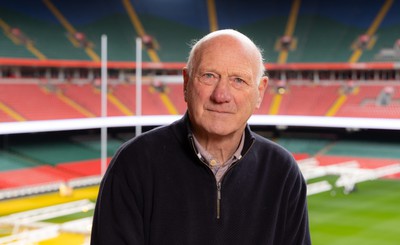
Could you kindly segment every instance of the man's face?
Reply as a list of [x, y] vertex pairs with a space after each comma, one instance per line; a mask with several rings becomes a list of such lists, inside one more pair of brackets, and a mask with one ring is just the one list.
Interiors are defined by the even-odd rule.
[[267, 78], [263, 77], [258, 86], [257, 75], [259, 69], [257, 56], [253, 55], [255, 51], [244, 45], [237, 40], [230, 37], [220, 37], [211, 41], [202, 47], [190, 78], [187, 70], [184, 70], [184, 78], [185, 100], [188, 106], [189, 115], [193, 125], [194, 131], [203, 134], [215, 136], [225, 136], [237, 133], [241, 134], [249, 118], [261, 103], [267, 82]]

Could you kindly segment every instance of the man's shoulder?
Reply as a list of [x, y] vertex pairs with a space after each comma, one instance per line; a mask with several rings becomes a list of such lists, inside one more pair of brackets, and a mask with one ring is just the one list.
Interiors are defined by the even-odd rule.
[[139, 135], [135, 136], [127, 141], [121, 146], [124, 148], [135, 147], [139, 145], [143, 146], [149, 144], [154, 144], [155, 141], [160, 142], [161, 140], [169, 138], [171, 135], [170, 125], [166, 126], [161, 126], [154, 128], [142, 133]]
[[273, 157], [275, 159], [280, 159], [285, 162], [292, 163], [296, 162], [295, 161], [291, 152], [283, 146], [281, 145], [277, 142], [262, 136], [254, 133], [253, 135], [255, 140], [255, 148], [257, 152], [258, 155], [264, 155], [269, 157]]
[[183, 136], [184, 138], [184, 133], [182, 129], [182, 125], [179, 120], [168, 125], [158, 126], [130, 139], [121, 145], [120, 150], [126, 151], [126, 150], [130, 151], [136, 149], [142, 149], [148, 147], [155, 147], [161, 144], [170, 143], [175, 142], [179, 137], [179, 141]]
[[286, 148], [285, 148], [281, 145], [275, 141], [273, 141], [273, 140], [260, 135], [255, 133], [253, 133], [253, 136], [255, 140], [259, 145], [259, 146], [263, 148], [267, 148], [271, 150], [274, 150], [288, 152]]

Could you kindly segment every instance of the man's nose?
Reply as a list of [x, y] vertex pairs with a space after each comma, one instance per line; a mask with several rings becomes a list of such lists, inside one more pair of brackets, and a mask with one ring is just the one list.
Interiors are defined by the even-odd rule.
[[213, 92], [211, 95], [211, 100], [217, 103], [226, 103], [231, 101], [232, 97], [230, 83], [229, 78], [221, 78], [218, 82], [214, 88]]

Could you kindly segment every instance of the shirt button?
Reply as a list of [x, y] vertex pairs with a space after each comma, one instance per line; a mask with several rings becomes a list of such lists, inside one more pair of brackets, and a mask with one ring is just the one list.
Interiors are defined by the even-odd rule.
[[210, 162], [211, 167], [212, 166], [216, 166], [217, 165], [217, 161], [214, 159], [213, 158]]

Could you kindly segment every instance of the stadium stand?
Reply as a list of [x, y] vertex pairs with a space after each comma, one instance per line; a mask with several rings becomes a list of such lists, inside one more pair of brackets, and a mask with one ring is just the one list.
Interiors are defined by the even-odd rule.
[[[400, 117], [400, 86], [392, 82], [359, 83], [350, 94], [343, 94], [343, 83], [331, 83], [313, 84], [309, 82], [289, 84], [284, 94], [277, 94], [274, 86], [266, 92], [264, 102], [255, 114], [299, 115], [324, 116], [342, 95], [343, 102], [331, 116], [348, 117], [395, 118]], [[58, 84], [54, 86], [27, 83], [8, 84], [1, 84], [0, 99], [0, 122], [15, 121], [75, 118], [100, 116], [100, 94], [95, 84]], [[183, 114], [186, 108], [182, 93], [182, 84], [169, 84], [163, 91], [159, 91], [152, 85], [148, 84], [143, 86], [142, 115], [160, 115]], [[131, 84], [119, 83], [110, 86], [108, 96], [108, 116], [135, 115], [135, 85]], [[383, 104], [378, 102], [387, 88], [391, 88], [392, 92]], [[279, 95], [279, 100], [275, 99]]]
[[0, 115], [1, 121], [5, 122], [9, 122], [17, 120], [25, 120], [21, 117], [17, 117], [20, 115], [13, 114], [13, 111], [7, 106], [2, 103], [0, 103], [1, 110], [0, 111]]
[[[366, 62], [386, 60], [399, 61], [396, 57], [383, 57], [381, 51], [393, 48], [400, 35], [399, 3], [394, 1], [356, 1], [351, 5], [345, 0], [329, 2], [319, 0], [293, 1], [215, 1], [214, 11], [208, 6], [206, 1], [168, 2], [158, 0], [142, 1], [121, 0], [117, 2], [109, 0], [76, 2], [47, 0], [41, 1], [14, 0], [0, 2], [0, 26], [2, 30], [0, 41], [0, 58], [25, 58], [34, 60], [83, 61], [98, 60], [100, 53], [100, 36], [106, 33], [108, 37], [108, 57], [110, 61], [135, 61], [135, 37], [147, 37], [149, 41], [144, 43], [143, 61], [157, 64], [165, 62], [185, 62], [192, 40], [200, 37], [211, 30], [226, 28], [238, 29], [254, 39], [263, 51], [269, 64], [277, 63], [350, 62], [360, 36], [367, 34], [366, 48], [359, 51], [356, 61]], [[93, 117], [100, 116], [100, 96], [97, 81], [99, 70], [91, 67], [86, 70], [65, 71], [62, 76], [53, 70], [62, 71], [63, 67], [46, 67], [39, 71], [33, 69], [25, 73], [13, 73], [13, 67], [3, 66], [1, 76], [15, 77], [0, 80], [0, 122]], [[284, 78], [281, 73], [272, 78], [285, 80], [286, 84], [285, 92], [278, 91], [273, 79], [257, 114], [357, 117], [400, 118], [400, 88], [393, 76], [385, 80], [364, 81], [360, 76], [352, 92], [346, 94], [343, 87], [349, 77], [332, 76], [321, 81], [306, 76], [301, 78]], [[99, 144], [86, 139], [67, 141], [42, 142], [38, 145], [28, 143], [8, 146], [0, 154], [4, 175], [30, 174], [33, 179], [24, 184], [34, 184], [41, 179], [48, 182], [88, 176], [99, 172]], [[152, 81], [146, 81], [143, 86], [143, 115], [160, 115], [183, 114], [186, 107], [182, 94], [182, 83], [165, 83], [161, 80], [162, 88]], [[131, 74], [115, 79], [120, 73], [118, 65], [112, 68], [114, 79], [108, 88], [108, 116], [135, 115], [136, 105], [135, 96], [136, 88]], [[296, 159], [303, 159], [327, 151], [332, 141], [322, 139], [313, 141], [279, 139], [294, 152]], [[107, 156], [111, 155], [122, 141], [113, 140]], [[393, 92], [389, 97], [383, 97], [382, 92], [389, 86], [393, 87]], [[171, 72], [154, 68], [150, 76]], [[32, 45], [23, 44], [17, 37], [23, 34]], [[23, 177], [16, 182], [2, 183], [11, 186], [23, 185]], [[283, 50], [282, 37], [289, 37], [289, 45]], [[18, 29], [20, 34], [13, 32], [14, 27]], [[376, 103], [385, 98], [386, 102]], [[180, 75], [175, 69], [174, 75]], [[44, 78], [50, 74], [51, 79]]]
[[[78, 104], [82, 111], [86, 111], [85, 115], [89, 117], [100, 116], [101, 114], [100, 102], [101, 100], [100, 93], [97, 87], [90, 84], [61, 84], [57, 86], [57, 91], [58, 91], [68, 98], [72, 100], [77, 104]], [[121, 115], [120, 110], [112, 103], [108, 103], [107, 107], [108, 111], [107, 111], [109, 116]]]
[[[30, 140], [10, 139], [7, 143], [6, 149], [0, 151], [0, 189], [14, 188], [16, 187], [29, 186], [46, 183], [46, 184], [55, 182], [60, 183], [72, 180], [78, 178], [96, 176], [100, 174], [100, 146], [98, 137], [81, 135], [65, 137], [61, 135], [55, 136], [48, 136], [44, 135], [31, 138]], [[111, 157], [124, 140], [117, 137], [110, 137], [108, 141], [108, 157]]]
[[[39, 51], [48, 59], [65, 59], [88, 60], [93, 58], [81, 47], [75, 46], [69, 34], [82, 33], [91, 42], [94, 54], [100, 55], [100, 36], [106, 33], [109, 37], [109, 60], [134, 60], [135, 54], [134, 42], [135, 36], [150, 35], [156, 44], [155, 51], [161, 62], [180, 62], [186, 59], [188, 48], [184, 49], [192, 40], [198, 38], [210, 30], [209, 23], [210, 22], [206, 2], [168, 3], [157, 0], [143, 2], [129, 1], [114, 2], [110, 0], [88, 1], [73, 4], [69, 1], [30, 1], [19, 0], [10, 2], [3, 2], [0, 6], [1, 19], [9, 26], [19, 28], [31, 39]], [[307, 0], [300, 3], [298, 7], [298, 14], [293, 17], [292, 26], [288, 25], [288, 19], [296, 1], [256, 1], [244, 2], [216, 1], [217, 19], [217, 28], [234, 28], [242, 31], [254, 39], [259, 46], [265, 51], [268, 62], [277, 62], [280, 50], [276, 50], [276, 43], [288, 30], [296, 42], [296, 47], [288, 53], [287, 62], [348, 62], [352, 54], [354, 42], [364, 33], [368, 33], [373, 41], [368, 49], [364, 50], [358, 60], [363, 62], [374, 61], [382, 49], [391, 49], [400, 35], [400, 20], [397, 14], [400, 4], [395, 1], [360, 1], [350, 4], [343, 0], [332, 3], [318, 0]], [[0, 57], [24, 57], [31, 58], [36, 56], [20, 46], [16, 45], [6, 36], [1, 42]], [[152, 57], [145, 55], [143, 61], [151, 61]], [[21, 10], [21, 5], [28, 6]], [[169, 30], [174, 30], [173, 35]], [[133, 10], [129, 11], [130, 5]]]
[[1, 171], [8, 171], [18, 169], [34, 167], [39, 165], [41, 165], [36, 162], [29, 159], [27, 159], [9, 151], [2, 150], [1, 152], [0, 150], [1, 167]]
[[[19, 28], [30, 37], [35, 46], [46, 58], [55, 59], [88, 59], [79, 50], [70, 45], [62, 29], [58, 28], [52, 23], [43, 19], [38, 19], [15, 10], [0, 8], [2, 19], [11, 26]], [[33, 14], [36, 9], [40, 14], [45, 13], [43, 3], [38, 4], [30, 3], [26, 3], [26, 1], [19, 1], [19, 3], [15, 2], [10, 4], [16, 4], [29, 5], [28, 11], [29, 9]], [[16, 57], [12, 49], [1, 48], [2, 52], [1, 56], [6, 57]], [[29, 58], [37, 56], [29, 51], [27, 56], [23, 56]], [[45, 18], [49, 18], [48, 13], [42, 17]], [[8, 42], [9, 47], [10, 40], [6, 38]], [[26, 55], [26, 52], [22, 53]]]
[[[58, 140], [50, 138], [44, 140], [39, 138], [34, 141], [22, 143], [13, 141], [8, 143], [7, 151], [0, 151], [0, 160], [3, 164], [0, 173], [0, 189], [4, 189], [41, 184], [59, 183], [70, 181], [74, 179], [95, 176], [100, 173], [100, 142], [92, 136], [61, 137], [57, 135]], [[388, 166], [399, 163], [400, 156], [398, 150], [399, 144], [395, 140], [382, 142], [374, 141], [341, 139], [329, 134], [311, 137], [303, 135], [284, 135], [276, 139], [278, 143], [290, 150], [299, 162], [308, 162], [315, 158], [319, 166], [328, 166], [357, 160], [357, 168], [364, 169], [374, 169]], [[112, 156], [123, 140], [119, 138], [110, 138], [108, 146], [108, 157]]]
[[[101, 113], [100, 102], [100, 71], [101, 35], [106, 34], [108, 38], [109, 79], [107, 98], [107, 116], [127, 116], [136, 114], [136, 89], [134, 76], [136, 53], [135, 38], [142, 37], [144, 67], [144, 83], [142, 87], [142, 115], [172, 115], [185, 113], [186, 107], [183, 97], [180, 73], [194, 40], [213, 30], [228, 28], [236, 29], [251, 37], [263, 51], [271, 79], [261, 107], [256, 111], [256, 115], [292, 115], [400, 119], [400, 72], [398, 63], [400, 59], [400, 1], [389, 0], [377, 1], [363, 1], [283, 0], [261, 1], [256, 0], [176, 1], [148, 0], [144, 1], [122, 0], [118, 1], [108, 0], [69, 1], [64, 0], [15, 0], [0, 2], [0, 123], [38, 120], [100, 117]], [[81, 132], [33, 133], [18, 135], [0, 135], [0, 200], [51, 192], [77, 198], [77, 188], [98, 185], [101, 179], [101, 147], [97, 128]], [[397, 132], [378, 132], [379, 136], [363, 138], [358, 136], [370, 133], [347, 128], [342, 130], [281, 128], [272, 126], [259, 129], [268, 137], [287, 148], [297, 161], [306, 179], [310, 181], [307, 186], [308, 196], [329, 191], [332, 196], [341, 187], [346, 195], [354, 191], [356, 183], [379, 178], [400, 178], [400, 156]], [[22, 231], [8, 236], [3, 228], [0, 243], [36, 243], [58, 236], [60, 243], [73, 244], [59, 232], [69, 232], [88, 236], [94, 199], [74, 202], [0, 217], [0, 223], [28, 214], [29, 230], [25, 230], [18, 219], [12, 224]], [[108, 131], [106, 158], [107, 165], [120, 145], [134, 136], [133, 128]], [[45, 227], [40, 223], [64, 214], [83, 207], [88, 209], [87, 218]], [[347, 223], [344, 229], [349, 233]]]
[[296, 85], [294, 84], [289, 87], [287, 91], [283, 96], [282, 101], [280, 105], [278, 115], [302, 115], [319, 116], [324, 115], [328, 110], [330, 106], [338, 96], [339, 85], [315, 85], [311, 84], [305, 85]]
[[36, 84], [21, 84], [1, 84], [0, 96], [2, 103], [7, 105], [17, 114], [21, 116], [21, 120], [50, 119], [75, 118], [79, 118], [83, 116], [83, 114], [60, 100], [56, 93], [46, 90], [46, 88]]
[[[387, 85], [383, 84], [373, 85], [362, 84], [357, 88], [357, 93], [348, 95], [345, 103], [337, 112], [336, 116], [369, 117], [374, 117], [395, 118], [399, 118], [398, 109], [399, 105], [398, 100], [398, 95], [400, 87], [398, 84], [393, 84]], [[389, 102], [385, 105], [379, 103], [379, 94], [388, 86], [393, 87], [396, 94], [392, 97], [395, 98]]]
[[[18, 1], [6, 2], [0, 4], [1, 20], [4, 38], [0, 39], [0, 57], [69, 60], [97, 60], [100, 52], [100, 36], [106, 33], [109, 37], [108, 56], [110, 60], [126, 61], [135, 59], [135, 48], [134, 40], [136, 36], [151, 36], [154, 46], [144, 54], [144, 61], [185, 62], [191, 40], [201, 36], [210, 28], [209, 24], [214, 17], [214, 28], [235, 28], [249, 35], [264, 50], [267, 62], [348, 62], [354, 50], [354, 42], [367, 31], [373, 41], [370, 48], [359, 53], [360, 61], [374, 61], [380, 50], [388, 46], [392, 47], [400, 35], [400, 20], [395, 11], [400, 7], [399, 3], [391, 1], [379, 2], [356, 2], [349, 7], [347, 1], [342, 0], [331, 3], [319, 0], [297, 1], [270, 1], [266, 3], [258, 1], [243, 2], [219, 1], [215, 2], [216, 13], [210, 13], [205, 2], [192, 4], [188, 3], [167, 3], [157, 0], [152, 0], [145, 3], [125, 0], [117, 3], [106, 0], [98, 2], [87, 1], [78, 4], [67, 1]], [[334, 92], [339, 85], [327, 86], [310, 84], [300, 85], [291, 84], [286, 94], [276, 95], [271, 90], [257, 114], [302, 115], [320, 115], [382, 117], [394, 118], [398, 116], [396, 98], [392, 104], [384, 106], [366, 105], [359, 108], [366, 87], [362, 87], [359, 95], [345, 95], [337, 101], [340, 93]], [[57, 85], [59, 89], [43, 96], [30, 105], [42, 108], [45, 103], [50, 104], [40, 116], [35, 110], [16, 100], [21, 97], [31, 97], [42, 94], [41, 88], [23, 89], [17, 93], [19, 81], [14, 80], [15, 86], [10, 93], [20, 95], [1, 98], [0, 121], [87, 117], [99, 116], [101, 110], [95, 103], [100, 95], [93, 92], [89, 83], [83, 86], [68, 84]], [[144, 114], [183, 114], [184, 108], [181, 96], [174, 87], [180, 85], [167, 85], [166, 91], [159, 93], [145, 86], [144, 93]], [[116, 85], [108, 95], [109, 115], [133, 115], [135, 103], [129, 91], [121, 88], [126, 85]], [[38, 52], [18, 44], [11, 36], [11, 28], [17, 28], [30, 39]], [[282, 60], [282, 50], [276, 45], [283, 36], [289, 36], [295, 44]], [[77, 35], [90, 42], [90, 47], [82, 47], [76, 43], [79, 39]], [[0, 84], [3, 92], [10, 90], [9, 85]], [[336, 103], [336, 109], [328, 111], [331, 104]], [[300, 97], [303, 103], [295, 103]], [[311, 99], [308, 93], [316, 95]], [[27, 8], [21, 9], [21, 4]], [[7, 75], [8, 70], [2, 72]]]

